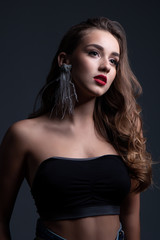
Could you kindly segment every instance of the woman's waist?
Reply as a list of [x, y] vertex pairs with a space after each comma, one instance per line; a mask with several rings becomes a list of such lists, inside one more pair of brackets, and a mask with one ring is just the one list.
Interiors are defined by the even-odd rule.
[[104, 238], [109, 239], [108, 236], [110, 236], [110, 239], [114, 239], [120, 226], [119, 215], [107, 215], [103, 216], [95, 216], [76, 219], [52, 221], [43, 221], [44, 226], [51, 231], [61, 236], [66, 239], [75, 239], [79, 240], [84, 239], [96, 239], [96, 236], [101, 236], [102, 240], [104, 236]]

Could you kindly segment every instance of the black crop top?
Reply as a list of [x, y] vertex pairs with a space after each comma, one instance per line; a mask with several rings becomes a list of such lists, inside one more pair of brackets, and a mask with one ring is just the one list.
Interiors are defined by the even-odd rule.
[[103, 155], [103, 156], [92, 158], [74, 158], [52, 157], [42, 162], [38, 168], [31, 188], [31, 192], [35, 201], [39, 215], [44, 220], [54, 220], [73, 219], [92, 216], [120, 214], [120, 205], [123, 199], [130, 190], [130, 178], [128, 172], [128, 170], [121, 157], [117, 155]]

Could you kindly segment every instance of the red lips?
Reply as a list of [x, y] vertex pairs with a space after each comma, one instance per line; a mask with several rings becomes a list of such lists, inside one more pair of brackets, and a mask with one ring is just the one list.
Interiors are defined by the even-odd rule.
[[94, 79], [97, 83], [101, 85], [105, 85], [107, 82], [107, 77], [104, 75], [98, 75], [94, 77]]

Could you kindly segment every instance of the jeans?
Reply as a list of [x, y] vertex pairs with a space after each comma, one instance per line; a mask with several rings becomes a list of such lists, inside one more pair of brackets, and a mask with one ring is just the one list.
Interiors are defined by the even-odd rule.
[[[43, 224], [43, 223], [40, 219], [37, 221], [36, 234], [36, 238], [33, 240], [67, 240], [46, 228]], [[124, 233], [122, 229], [122, 226], [120, 226], [120, 228], [117, 233], [117, 236], [115, 240], [124, 240]]]
[[117, 236], [115, 240], [124, 240], [124, 231], [122, 229], [122, 225], [120, 223], [120, 227], [117, 233]]

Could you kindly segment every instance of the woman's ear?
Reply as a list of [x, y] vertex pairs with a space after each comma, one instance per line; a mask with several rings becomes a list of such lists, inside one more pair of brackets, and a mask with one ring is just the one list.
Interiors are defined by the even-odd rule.
[[58, 56], [58, 63], [59, 67], [61, 67], [63, 63], [68, 64], [70, 64], [70, 61], [68, 56], [65, 52], [61, 52]]

